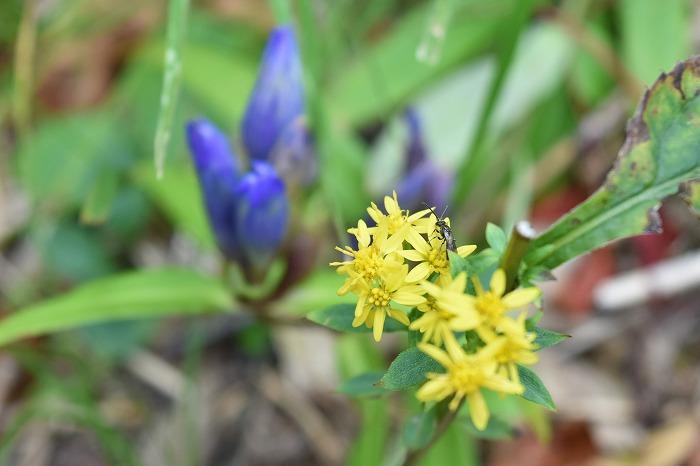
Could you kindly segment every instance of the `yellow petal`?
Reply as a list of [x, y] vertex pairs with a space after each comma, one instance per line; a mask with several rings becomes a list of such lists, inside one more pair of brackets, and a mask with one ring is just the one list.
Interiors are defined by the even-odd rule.
[[470, 330], [475, 328], [479, 325], [480, 321], [478, 314], [474, 312], [464, 311], [458, 315], [458, 317], [454, 318], [449, 321], [450, 328], [455, 331], [463, 331]]
[[394, 291], [400, 288], [404, 283], [406, 276], [408, 272], [408, 265], [401, 265], [403, 266], [385, 268], [382, 275], [386, 288], [390, 291]]
[[355, 310], [354, 315], [357, 316], [361, 315], [365, 309], [366, 295], [360, 295], [358, 299]]
[[420, 262], [410, 271], [406, 277], [406, 282], [411, 283], [419, 281], [428, 278], [432, 272], [432, 268], [428, 262]]
[[495, 374], [490, 377], [484, 380], [483, 384], [486, 388], [503, 393], [510, 394], [520, 394], [524, 392], [524, 387], [519, 383], [514, 382], [507, 379], [501, 376]]
[[463, 245], [465, 246], [460, 246], [457, 248], [457, 252], [459, 256], [463, 257], [463, 258], [468, 256], [476, 250], [477, 246], [475, 245]]
[[398, 251], [398, 255], [399, 254], [406, 259], [415, 262], [421, 262], [425, 260], [425, 256], [418, 251], [414, 250], [410, 249], [412, 250], [408, 250]]
[[489, 411], [483, 396], [479, 390], [467, 395], [467, 401], [471, 418], [477, 429], [484, 430], [488, 424], [489, 416]]
[[392, 294], [392, 300], [397, 303], [409, 306], [416, 306], [425, 302], [426, 300], [423, 296], [411, 291], [404, 291], [401, 289]]
[[497, 296], [501, 296], [505, 293], [506, 277], [505, 272], [501, 269], [497, 269], [493, 274], [490, 281], [490, 290]]
[[423, 237], [415, 228], [409, 227], [406, 233], [406, 239], [413, 248], [418, 251], [424, 255], [428, 254], [431, 248], [427, 241]]
[[395, 309], [391, 309], [387, 312], [389, 312], [390, 317], [398, 321], [407, 326], [411, 324], [410, 320], [406, 314], [405, 313]]
[[373, 326], [373, 334], [375, 342], [379, 342], [381, 339], [383, 331], [384, 323], [386, 315], [384, 311], [379, 310], [375, 312]]
[[439, 401], [443, 399], [447, 396], [445, 392], [449, 393], [449, 386], [445, 377], [441, 377], [429, 381], [422, 385], [416, 394], [417, 399], [421, 401]]
[[452, 362], [449, 357], [448, 354], [443, 351], [435, 346], [428, 344], [420, 343], [416, 345], [420, 350], [438, 362], [444, 367], [447, 368], [451, 366]]
[[463, 360], [466, 356], [466, 354], [462, 347], [461, 347], [452, 333], [453, 332], [447, 332], [445, 342], [445, 347], [447, 350], [452, 361], [457, 362]]
[[502, 302], [507, 309], [517, 309], [535, 301], [540, 294], [539, 288], [534, 287], [524, 288], [512, 291], [502, 298]]

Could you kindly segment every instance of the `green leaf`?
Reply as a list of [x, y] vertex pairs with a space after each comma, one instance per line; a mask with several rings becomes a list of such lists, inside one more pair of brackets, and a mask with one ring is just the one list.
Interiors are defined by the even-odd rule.
[[549, 393], [544, 384], [534, 371], [524, 366], [518, 365], [518, 371], [521, 383], [525, 388], [525, 392], [520, 396], [532, 402], [543, 406], [551, 410], [556, 410], [555, 405]]
[[164, 178], [158, 180], [150, 163], [139, 165], [134, 173], [135, 181], [143, 187], [173, 224], [186, 233], [203, 247], [210, 249], [215, 249], [215, 242], [209, 226], [206, 213], [196, 177], [192, 168], [181, 164], [169, 166], [168, 173]]
[[231, 311], [233, 304], [229, 294], [220, 281], [189, 270], [179, 269], [153, 269], [115, 275], [88, 283], [65, 294], [11, 313], [0, 321], [0, 346], [19, 339], [100, 322], [157, 317], [179, 314], [200, 314], [214, 311], [223, 312]]
[[17, 155], [19, 176], [23, 187], [40, 208], [59, 211], [63, 209], [82, 205], [102, 173], [108, 172], [116, 174], [127, 166], [133, 156], [133, 149], [123, 133], [114, 130], [120, 126], [119, 121], [114, 115], [106, 111], [92, 111], [73, 115], [45, 120], [32, 135], [23, 142]]
[[[305, 316], [310, 320], [316, 323], [340, 332], [363, 333], [371, 333], [372, 329], [364, 325], [357, 327], [353, 327], [352, 324], [354, 317], [355, 304], [346, 303], [344, 304], [339, 304], [323, 309], [310, 312]], [[384, 332], [406, 331], [407, 327], [395, 320], [387, 317], [385, 321]]]
[[401, 352], [391, 364], [388, 370], [382, 379], [383, 386], [389, 390], [404, 390], [415, 386], [426, 380], [426, 374], [430, 372], [443, 372], [441, 365], [417, 348], [413, 347]]
[[383, 395], [387, 392], [383, 387], [378, 386], [383, 375], [383, 371], [379, 371], [375, 372], [369, 372], [358, 375], [343, 382], [338, 389], [339, 392], [354, 397], [371, 397]]
[[108, 219], [112, 204], [117, 194], [118, 186], [118, 174], [110, 170], [104, 170], [98, 177], [89, 191], [82, 208], [80, 216], [81, 223], [92, 224], [102, 224]]
[[479, 8], [478, 2], [470, 1], [456, 6], [448, 34], [444, 38], [440, 61], [433, 67], [416, 60], [416, 50], [421, 40], [431, 5], [427, 4], [414, 8], [396, 22], [390, 31], [372, 47], [368, 48], [342, 70], [327, 92], [327, 98], [332, 109], [353, 124], [368, 121], [403, 104], [404, 100], [417, 90], [446, 71], [474, 56], [491, 46], [494, 38], [499, 32], [504, 18], [511, 14], [516, 2], [509, 0], [493, 0], [488, 10]]
[[[659, 71], [671, 67], [674, 63], [687, 57], [691, 52], [691, 39], [688, 33], [691, 27], [691, 12], [687, 0], [624, 0], [617, 3], [620, 10], [622, 41], [622, 54], [625, 62], [633, 73], [646, 83], [651, 82]], [[665, 40], [657, 40], [661, 36]]]
[[488, 424], [484, 430], [479, 430], [473, 423], [470, 417], [466, 416], [460, 417], [460, 420], [464, 425], [469, 433], [474, 437], [492, 440], [501, 440], [511, 438], [514, 433], [514, 428], [504, 421], [492, 415], [489, 418]]
[[680, 183], [700, 178], [700, 160], [697, 149], [700, 145], [700, 56], [678, 64], [669, 74], [664, 73], [646, 93], [628, 126], [627, 137], [616, 163], [603, 186], [585, 201], [560, 219], [533, 241], [524, 259], [528, 267], [542, 266], [552, 269], [565, 262], [617, 239], [647, 232], [659, 232], [660, 222], [657, 210], [662, 199], [678, 191]]
[[494, 224], [489, 222], [487, 225], [485, 234], [488, 245], [499, 254], [501, 254], [505, 251], [507, 240], [505, 232], [498, 226]]
[[186, 28], [189, 5], [189, 0], [173, 0], [169, 1], [165, 59], [165, 65], [162, 89], [160, 97], [160, 107], [154, 143], [154, 154], [157, 177], [162, 178], [169, 140], [175, 118], [175, 112], [179, 95], [182, 72], [182, 50], [186, 37]]
[[563, 334], [550, 330], [539, 327], [535, 327], [534, 330], [536, 337], [534, 343], [541, 349], [553, 346], [570, 337], [570, 335]]
[[425, 447], [429, 442], [433, 436], [435, 431], [437, 423], [433, 409], [412, 416], [407, 420], [403, 428], [402, 437], [403, 441], [408, 448], [413, 449], [419, 449]]
[[684, 199], [688, 204], [694, 210], [699, 217], [700, 215], [700, 180], [696, 180], [684, 184], [682, 187], [682, 194]]

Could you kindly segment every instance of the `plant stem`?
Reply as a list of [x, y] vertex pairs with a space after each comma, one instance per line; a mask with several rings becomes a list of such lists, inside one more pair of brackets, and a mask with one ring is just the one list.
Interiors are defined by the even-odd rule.
[[529, 222], [525, 221], [520, 221], [514, 226], [505, 252], [501, 261], [501, 268], [506, 272], [506, 292], [511, 291], [515, 288], [520, 264], [523, 257], [527, 251], [530, 243], [535, 236], [535, 232]]
[[440, 420], [432, 437], [428, 443], [422, 448], [410, 451], [407, 455], [403, 464], [403, 466], [417, 466], [418, 462], [424, 457], [432, 446], [437, 442], [454, 420], [462, 405], [461, 404], [454, 410], [448, 410]]

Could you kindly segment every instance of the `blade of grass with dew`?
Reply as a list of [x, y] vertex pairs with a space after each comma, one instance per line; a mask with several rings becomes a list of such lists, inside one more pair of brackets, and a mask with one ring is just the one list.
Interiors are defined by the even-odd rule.
[[456, 211], [463, 203], [470, 190], [472, 185], [478, 178], [487, 159], [487, 153], [480, 150], [487, 135], [489, 124], [499, 96], [506, 79], [507, 73], [513, 58], [520, 35], [529, 18], [537, 0], [524, 0], [516, 4], [514, 12], [502, 29], [505, 33], [502, 38], [501, 48], [498, 54], [498, 59], [496, 75], [491, 84], [485, 105], [478, 124], [475, 136], [457, 172], [455, 187], [453, 193], [453, 207]]
[[164, 71], [162, 88], [160, 100], [160, 109], [157, 124], [154, 145], [154, 159], [157, 177], [162, 179], [166, 156], [175, 114], [182, 73], [182, 60], [181, 55], [183, 43], [185, 42], [187, 16], [189, 8], [189, 0], [171, 0], [169, 6]]

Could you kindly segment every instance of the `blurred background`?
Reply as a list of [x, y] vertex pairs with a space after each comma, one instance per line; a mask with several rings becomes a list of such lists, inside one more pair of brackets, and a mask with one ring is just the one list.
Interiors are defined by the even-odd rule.
[[[335, 291], [342, 282], [326, 264], [338, 258], [331, 248], [348, 240], [341, 232], [360, 218], [366, 205], [397, 188], [410, 209], [424, 200], [445, 206], [456, 170], [463, 176], [463, 202], [449, 211], [459, 243], [484, 244], [484, 225], [492, 221], [508, 231], [517, 220], [528, 219], [540, 231], [599, 187], [623, 142], [625, 125], [647, 84], [700, 47], [700, 3], [690, 0], [608, 0], [534, 1], [525, 8], [516, 0], [303, 0], [290, 2], [251, 0], [193, 0], [181, 33], [182, 71], [162, 180], [154, 170], [154, 144], [163, 84], [168, 2], [155, 0], [3, 0], [0, 6], [0, 317], [118, 272], [173, 265], [215, 276], [222, 272], [222, 259], [211, 234], [183, 131], [188, 120], [204, 116], [217, 124], [240, 150], [240, 124], [257, 76], [268, 32], [278, 23], [292, 22], [301, 45], [310, 127], [321, 169], [289, 192], [292, 220], [279, 257], [286, 270], [262, 301], [276, 318], [254, 319], [255, 307], [243, 299], [231, 313], [112, 321], [22, 340], [0, 349], [0, 463], [19, 466], [166, 465], [389, 465], [402, 419], [416, 406], [401, 397], [351, 400], [335, 390], [342, 379], [369, 370], [382, 370], [405, 343], [395, 335], [375, 346], [366, 335], [337, 335], [299, 317], [338, 301]], [[545, 285], [545, 325], [573, 337], [542, 354], [537, 368], [559, 408], [551, 415], [534, 407], [506, 406], [500, 414], [519, 426], [511, 438], [499, 431], [487, 442], [452, 430], [422, 465], [700, 465], [700, 222], [679, 199], [669, 198], [661, 210], [664, 232], [622, 241], [560, 267]]]

